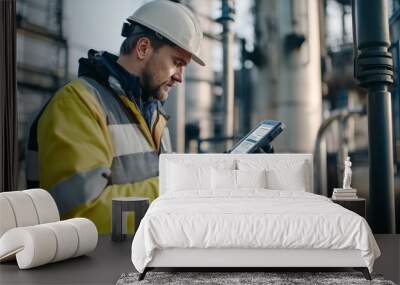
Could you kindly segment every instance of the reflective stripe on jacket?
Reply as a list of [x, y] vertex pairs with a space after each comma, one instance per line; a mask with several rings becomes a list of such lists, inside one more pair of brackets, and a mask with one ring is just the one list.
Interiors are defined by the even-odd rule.
[[37, 125], [31, 128], [27, 160], [27, 179], [30, 187], [39, 186], [51, 192], [63, 217], [84, 216], [93, 219], [101, 233], [109, 233], [111, 228], [111, 198], [117, 196], [144, 196], [154, 200], [158, 195], [158, 157], [160, 152], [171, 152], [171, 147], [168, 129], [166, 125], [167, 118], [160, 105], [154, 113], [150, 129], [134, 102], [130, 101], [125, 95], [117, 80], [112, 77], [109, 78], [110, 87], [106, 87], [91, 78], [81, 77], [66, 85], [52, 98], [38, 118]]

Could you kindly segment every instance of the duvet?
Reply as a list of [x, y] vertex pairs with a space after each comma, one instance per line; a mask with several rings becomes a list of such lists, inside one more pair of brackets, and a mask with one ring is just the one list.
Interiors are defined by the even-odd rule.
[[328, 198], [310, 193], [298, 191], [285, 191], [258, 189], [242, 189], [238, 191], [221, 191], [215, 192], [193, 191], [186, 191], [166, 193], [154, 201], [140, 224], [132, 244], [132, 261], [136, 269], [141, 273], [152, 258], [155, 249], [176, 248], [242, 248], [305, 249], [359, 249], [368, 269], [372, 271], [374, 260], [380, 255], [380, 251], [373, 236], [369, 226], [365, 219], [354, 213], [332, 202]]

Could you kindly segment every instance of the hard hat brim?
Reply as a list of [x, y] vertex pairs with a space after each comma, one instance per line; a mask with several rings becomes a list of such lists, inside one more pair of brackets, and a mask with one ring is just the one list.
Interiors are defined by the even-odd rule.
[[205, 62], [197, 56], [193, 54], [192, 53], [192, 57], [193, 61], [202, 66], [206, 66]]

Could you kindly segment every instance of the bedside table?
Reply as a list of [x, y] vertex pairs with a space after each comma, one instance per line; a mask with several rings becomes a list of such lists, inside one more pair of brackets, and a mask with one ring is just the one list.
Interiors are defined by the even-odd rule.
[[334, 199], [330, 198], [332, 201], [333, 202], [338, 204], [344, 207], [345, 208], [350, 210], [356, 213], [364, 218], [366, 218], [366, 199], [362, 198], [352, 199], [344, 200], [346, 199]]

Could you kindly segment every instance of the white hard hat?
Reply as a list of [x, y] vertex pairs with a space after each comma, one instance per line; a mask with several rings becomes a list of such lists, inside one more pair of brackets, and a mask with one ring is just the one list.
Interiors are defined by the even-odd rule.
[[194, 61], [203, 66], [205, 66], [204, 61], [199, 57], [201, 43], [203, 36], [203, 32], [197, 19], [189, 8], [181, 4], [165, 0], [157, 0], [148, 3], [142, 6], [131, 16], [127, 18], [128, 21], [135, 22], [156, 32], [178, 46], [191, 54]]

